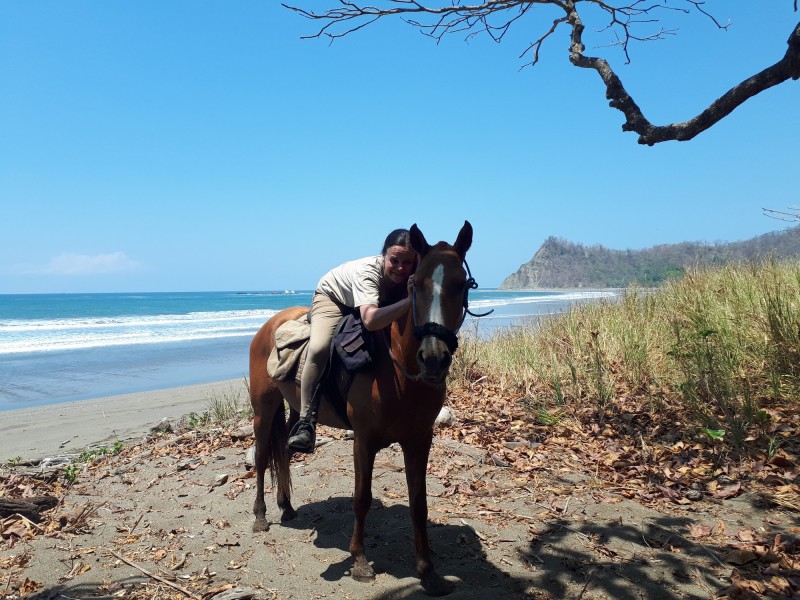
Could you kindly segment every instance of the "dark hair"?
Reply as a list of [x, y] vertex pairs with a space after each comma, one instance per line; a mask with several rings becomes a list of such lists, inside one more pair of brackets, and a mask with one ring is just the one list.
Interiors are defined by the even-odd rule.
[[410, 233], [408, 229], [396, 229], [387, 236], [380, 255], [385, 256], [388, 249], [393, 246], [399, 246], [407, 248], [411, 248]]

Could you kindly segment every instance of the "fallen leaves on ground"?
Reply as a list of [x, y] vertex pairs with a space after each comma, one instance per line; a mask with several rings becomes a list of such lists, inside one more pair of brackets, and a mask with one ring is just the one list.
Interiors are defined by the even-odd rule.
[[[543, 424], [527, 399], [485, 382], [452, 390], [448, 399], [460, 420], [438, 431], [429, 470], [445, 488], [436, 494], [447, 503], [450, 518], [463, 514], [489, 522], [513, 519], [530, 523], [568, 514], [575, 481], [582, 481], [597, 503], [617, 503], [624, 497], [655, 508], [686, 507], [699, 502], [721, 504], [745, 493], [755, 493], [761, 501], [786, 510], [800, 511], [798, 456], [800, 452], [800, 416], [771, 411], [772, 449], [753, 445], [752, 452], [735, 460], [710, 439], [696, 438], [675, 410], [651, 411], [642, 399], [621, 394], [607, 407], [601, 421], [590, 407], [567, 410]], [[80, 505], [64, 506], [69, 486], [63, 479], [63, 467], [48, 471], [15, 467], [0, 475], [0, 498], [19, 499], [48, 496], [58, 499], [57, 507], [44, 511], [38, 524], [18, 514], [0, 520], [0, 569], [6, 576], [0, 598], [31, 595], [43, 586], [25, 577], [25, 568], [31, 556], [15, 547], [40, 535], [61, 540], [91, 534], [99, 508], [114, 509], [105, 498], [91, 498]], [[215, 572], [192, 570], [193, 557], [180, 550], [185, 530], [155, 531], [140, 523], [141, 517], [120, 530], [109, 548], [83, 548], [111, 565], [126, 563], [142, 570], [151, 579], [136, 585], [108, 584], [105, 593], [131, 599], [151, 597], [155, 588], [163, 598], [211, 598], [210, 590], [229, 590], [234, 585]], [[752, 530], [729, 530], [720, 522], [696, 522], [684, 532], [686, 540], [724, 550], [717, 557], [729, 567], [731, 585], [720, 592], [722, 598], [746, 598], [766, 594], [787, 597], [800, 594], [800, 544], [795, 537], [765, 538], [765, 533]], [[99, 456], [83, 466], [79, 479], [89, 481], [115, 477], [126, 485], [152, 488], [167, 479], [187, 477], [224, 447], [248, 448], [253, 439], [239, 433], [240, 429], [162, 433], [125, 449], [117, 456]], [[250, 471], [227, 478], [185, 483], [219, 489], [231, 501], [252, 487]], [[539, 514], [514, 514], [497, 506], [501, 499], [523, 496], [540, 510]], [[149, 481], [139, 481], [135, 466], [146, 461], [163, 461], [163, 472]], [[211, 519], [207, 522], [222, 535], [205, 552], [214, 552], [238, 543], [223, 536], [228, 522]], [[67, 578], [77, 577], [91, 567], [78, 555]], [[475, 448], [475, 453], [451, 452], [446, 444], [449, 439]], [[232, 576], [246, 565], [247, 555], [229, 562], [226, 571]], [[500, 468], [509, 475], [501, 484], [484, 475]], [[395, 471], [403, 469], [391, 462], [378, 462], [376, 470]], [[587, 543], [601, 555], [612, 550], [587, 538]], [[402, 494], [386, 489], [385, 497], [403, 499]], [[545, 473], [558, 475], [566, 483], [557, 485]], [[145, 570], [144, 565], [156, 565], [157, 570]], [[333, 437], [342, 437], [338, 432], [325, 432]], [[299, 455], [294, 462], [308, 460]]]
[[[681, 421], [681, 407], [665, 407], [655, 410], [647, 404], [653, 400], [620, 393], [598, 415], [596, 406], [566, 408], [555, 418], [540, 420], [529, 399], [490, 383], [485, 378], [450, 391], [447, 402], [462, 419], [437, 435], [482, 448], [488, 463], [511, 470], [522, 487], [550, 501], [550, 507], [559, 510], [551, 490], [536, 487], [538, 475], [546, 470], [585, 474], [603, 498], [613, 493], [655, 508], [684, 507], [703, 501], [718, 504], [746, 492], [753, 492], [765, 504], [800, 513], [800, 414], [770, 410], [769, 432], [749, 441], [748, 452], [735, 457], [714, 440], [693, 435], [690, 423]], [[797, 538], [764, 540], [755, 531], [727, 532], [720, 525], [694, 524], [687, 536], [730, 550], [724, 560], [737, 567], [731, 573], [732, 586], [722, 592], [725, 598], [746, 598], [748, 593], [787, 596], [800, 595], [800, 543]], [[480, 494], [479, 488], [459, 483], [453, 493]]]

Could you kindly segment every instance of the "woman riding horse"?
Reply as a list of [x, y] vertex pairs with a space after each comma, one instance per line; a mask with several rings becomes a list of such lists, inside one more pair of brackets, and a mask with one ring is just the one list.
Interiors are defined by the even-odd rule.
[[[472, 226], [466, 221], [453, 245], [443, 242], [430, 246], [416, 224], [409, 229], [410, 244], [419, 259], [408, 296], [386, 307], [394, 320], [382, 330], [372, 334], [375, 338], [371, 368], [355, 374], [345, 397], [347, 418], [354, 432], [353, 452], [355, 481], [354, 500], [355, 523], [349, 549], [354, 560], [352, 575], [358, 581], [374, 581], [375, 573], [365, 554], [364, 533], [366, 516], [372, 501], [371, 483], [376, 453], [394, 443], [399, 443], [403, 453], [413, 529], [417, 571], [424, 589], [430, 595], [445, 595], [453, 586], [437, 573], [432, 561], [427, 530], [426, 470], [433, 436], [434, 422], [445, 401], [447, 376], [458, 341], [456, 335], [468, 310], [467, 293], [476, 286], [466, 268], [465, 256], [472, 243]], [[275, 346], [275, 332], [285, 322], [303, 317], [308, 311], [301, 306], [283, 310], [271, 318], [254, 337], [250, 349], [250, 392], [254, 415], [256, 486], [254, 531], [268, 531], [264, 498], [264, 477], [266, 469], [270, 467], [283, 522], [297, 516], [291, 504], [291, 483], [284, 398], [290, 405], [289, 426], [299, 418], [299, 391], [295, 381], [276, 381], [267, 372], [268, 357]], [[336, 427], [348, 427], [329, 402], [320, 402], [318, 422]], [[404, 293], [402, 260], [401, 271], [396, 275], [397, 284]]]
[[396, 229], [387, 236], [380, 255], [347, 262], [333, 269], [321, 278], [316, 287], [308, 319], [311, 325], [308, 352], [301, 378], [301, 418], [290, 433], [288, 443], [290, 451], [308, 453], [314, 452], [317, 414], [313, 400], [330, 356], [330, 343], [340, 319], [354, 310], [358, 311], [364, 326], [369, 332], [382, 329], [404, 315], [410, 308], [410, 288], [413, 283], [412, 274], [417, 262], [416, 252], [411, 248], [408, 229]]

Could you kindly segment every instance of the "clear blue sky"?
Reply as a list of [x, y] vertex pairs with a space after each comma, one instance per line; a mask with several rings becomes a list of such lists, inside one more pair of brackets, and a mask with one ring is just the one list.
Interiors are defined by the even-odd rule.
[[[417, 223], [430, 241], [453, 240], [465, 218], [476, 230], [469, 266], [482, 287], [494, 287], [529, 259], [548, 235], [615, 249], [636, 249], [680, 241], [736, 241], [790, 226], [761, 215], [761, 207], [783, 208], [800, 202], [797, 179], [800, 151], [800, 82], [789, 82], [756, 97], [691, 142], [639, 146], [635, 134], [621, 133], [622, 113], [608, 108], [598, 74], [569, 65], [567, 29], [545, 44], [540, 65], [521, 70], [520, 54], [556, 14], [541, 12], [543, 21], [522, 21], [502, 44], [453, 36], [438, 45], [398, 20], [381, 22], [333, 44], [299, 38], [315, 31], [314, 24], [282, 8], [276, 0], [222, 2], [85, 0], [72, 2], [7, 0], [0, 4], [0, 293], [294, 289], [310, 289], [325, 271], [343, 261], [378, 252], [388, 230]], [[679, 19], [677, 37], [633, 47], [630, 66], [616, 48], [588, 47], [587, 53], [608, 58], [651, 122], [662, 124], [691, 118], [735, 83], [780, 59], [797, 18], [790, 0], [765, 3], [715, 0], [705, 6], [734, 25], [724, 32], [699, 17]], [[335, 1], [296, 2], [318, 8]]]

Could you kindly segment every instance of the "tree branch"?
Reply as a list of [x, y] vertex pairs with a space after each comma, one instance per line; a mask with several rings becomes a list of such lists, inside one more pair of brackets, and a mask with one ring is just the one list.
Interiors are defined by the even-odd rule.
[[[654, 41], [675, 34], [676, 30], [660, 28], [640, 36], [632, 31], [659, 22], [654, 16], [663, 11], [686, 13], [697, 11], [721, 29], [730, 28], [731, 22], [723, 24], [705, 10], [703, 0], [684, 0], [685, 7], [669, 6], [668, 0], [647, 4], [642, 0], [629, 0], [628, 4], [612, 5], [609, 0], [484, 0], [481, 4], [470, 5], [453, 3], [438, 7], [422, 5], [419, 0], [377, 0], [376, 6], [359, 5], [356, 0], [338, 0], [338, 7], [318, 13], [287, 4], [283, 6], [309, 19], [324, 23], [316, 33], [305, 38], [327, 37], [331, 42], [359, 30], [385, 17], [399, 17], [439, 43], [446, 34], [466, 33], [466, 39], [484, 32], [494, 41], [500, 42], [510, 27], [535, 6], [552, 6], [562, 11], [565, 15], [552, 21], [552, 26], [521, 53], [520, 58], [532, 52], [533, 58], [523, 67], [537, 65], [543, 43], [553, 36], [557, 28], [565, 22], [571, 29], [569, 59], [574, 66], [596, 70], [605, 85], [609, 106], [622, 112], [626, 119], [621, 129], [639, 134], [638, 142], [649, 146], [666, 141], [687, 141], [716, 124], [745, 102], [765, 90], [787, 81], [800, 79], [800, 22], [795, 26], [788, 39], [788, 51], [778, 62], [731, 88], [695, 117], [685, 122], [658, 126], [652, 124], [626, 90], [621, 80], [604, 58], [586, 56], [583, 41], [584, 25], [576, 7], [580, 2], [589, 3], [606, 12], [610, 18], [609, 23], [600, 31], [611, 30], [617, 35], [611, 45], [620, 46], [629, 62], [629, 46], [632, 41]], [[794, 0], [794, 8], [797, 12], [798, 0]]]
[[626, 121], [622, 127], [622, 131], [632, 131], [639, 134], [639, 143], [651, 146], [664, 141], [688, 141], [709, 128], [724, 118], [747, 100], [769, 88], [791, 79], [796, 81], [800, 76], [800, 22], [795, 26], [787, 42], [789, 47], [783, 58], [773, 65], [733, 87], [697, 116], [685, 122], [661, 126], [655, 126], [644, 116], [640, 108], [625, 89], [620, 79], [604, 59], [583, 56], [583, 46], [580, 42], [583, 27], [576, 13], [570, 19], [573, 29], [573, 41], [571, 48], [570, 61], [576, 66], [596, 70], [606, 86], [606, 96], [611, 107], [619, 110], [625, 115]]
[[762, 208], [763, 214], [768, 217], [783, 221], [792, 222], [796, 222], [800, 221], [800, 207], [796, 206], [790, 206], [786, 211], [782, 211], [766, 208]]

